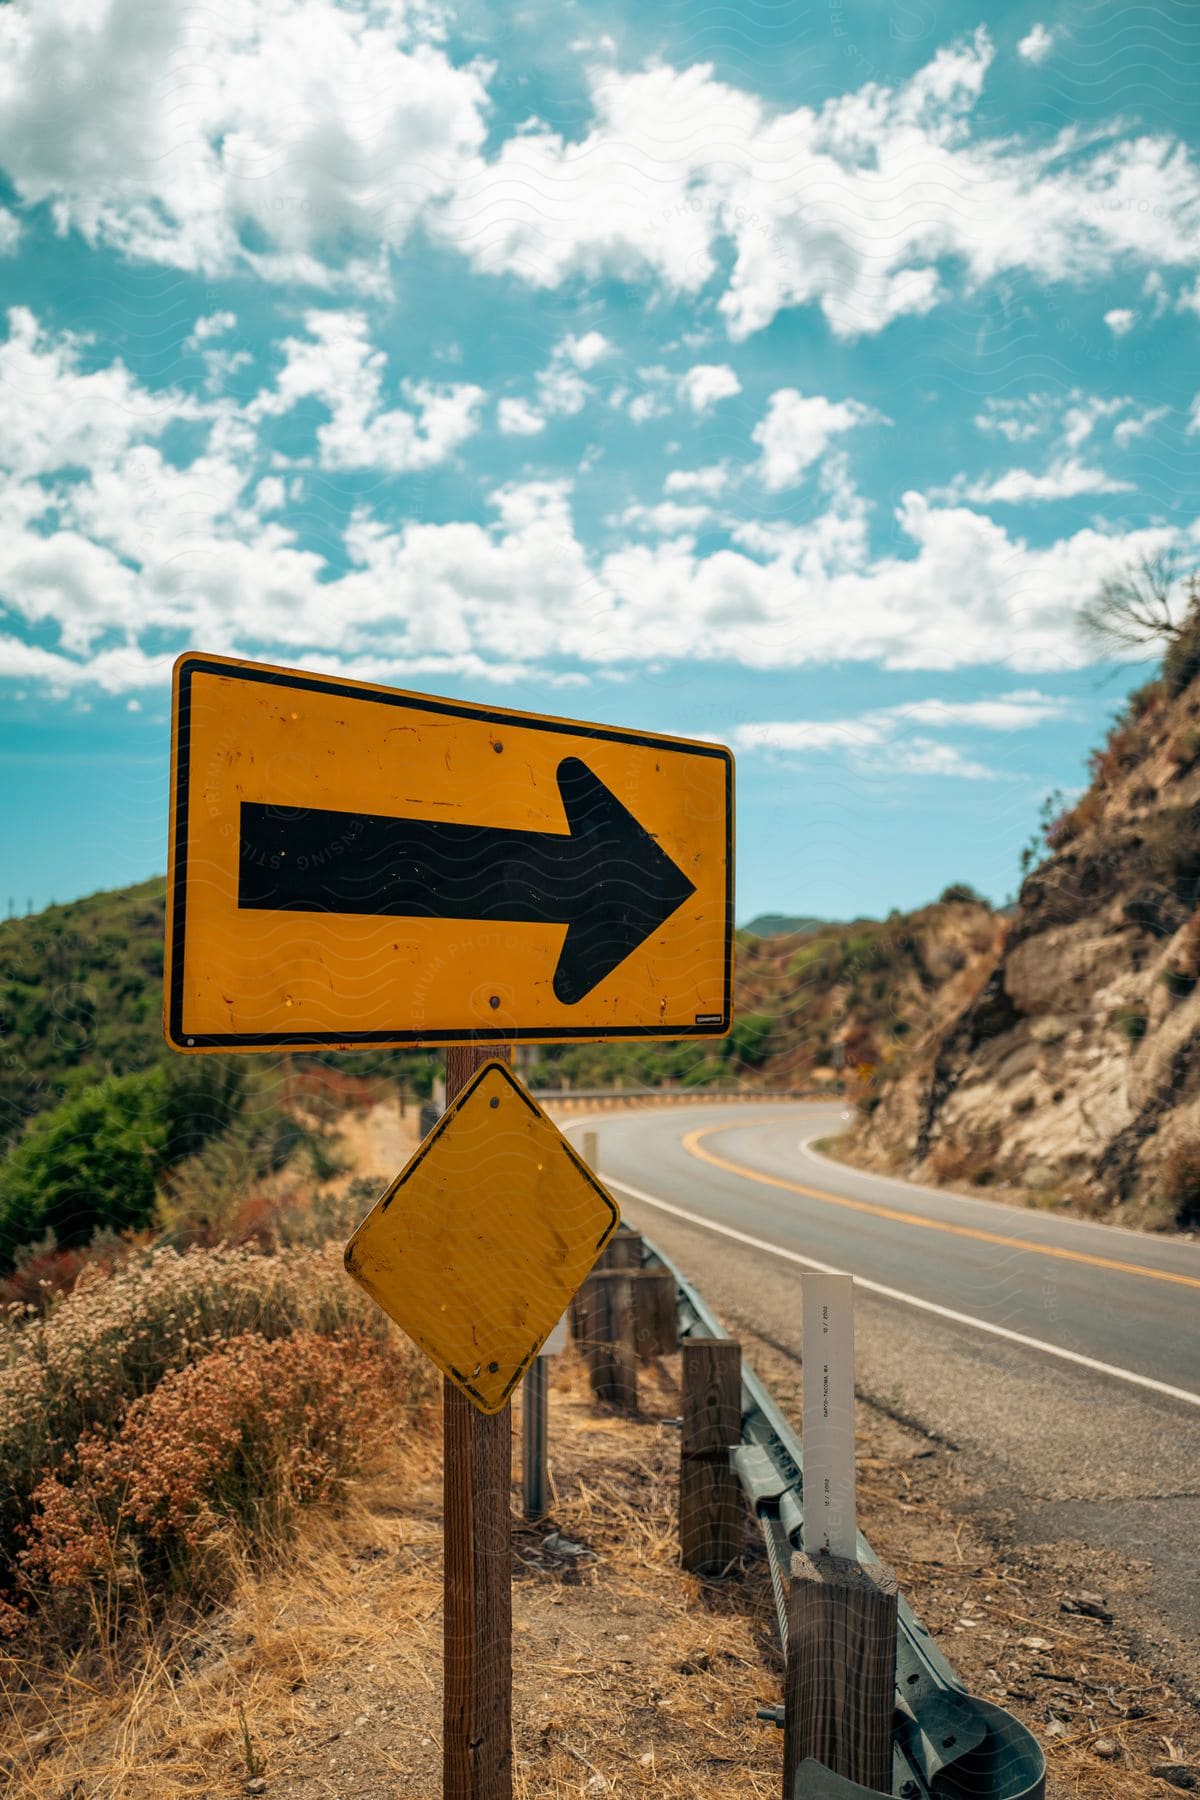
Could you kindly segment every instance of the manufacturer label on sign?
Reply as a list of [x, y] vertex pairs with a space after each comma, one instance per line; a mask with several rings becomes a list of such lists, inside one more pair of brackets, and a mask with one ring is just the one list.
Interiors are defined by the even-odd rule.
[[554, 1328], [619, 1222], [618, 1208], [599, 1181], [505, 1063], [489, 1062], [471, 1080], [350, 1240], [345, 1253], [346, 1268], [400, 1327], [484, 1413], [498, 1412]]
[[292, 671], [188, 654], [175, 670], [166, 1006], [167, 1039], [177, 1050], [257, 1050], [289, 1047], [724, 1035], [731, 1023], [733, 762], [724, 747], [460, 703]]

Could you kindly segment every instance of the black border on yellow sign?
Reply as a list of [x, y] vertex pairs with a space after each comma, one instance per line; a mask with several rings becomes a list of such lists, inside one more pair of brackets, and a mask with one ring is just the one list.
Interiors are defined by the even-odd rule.
[[[646, 1039], [723, 1038], [731, 1030], [734, 935], [734, 819], [733, 754], [723, 746], [505, 709], [497, 709], [337, 678], [189, 652], [176, 659], [174, 674], [167, 938], [168, 969], [164, 996], [164, 1025], [167, 1041], [178, 1050], [263, 1050], [300, 1048], [415, 1047], [430, 1045]], [[722, 1012], [700, 1023], [648, 1026], [494, 1028], [406, 1031], [401, 1027], [378, 1031], [233, 1033], [185, 1033], [182, 1020], [186, 923], [192, 678], [201, 673], [317, 693], [349, 696], [389, 706], [404, 707], [503, 726], [509, 725], [720, 759], [725, 763], [726, 840], [725, 859], [724, 984]]]
[[[595, 1248], [597, 1258], [620, 1224], [619, 1208], [597, 1177], [570, 1142], [539, 1105], [508, 1064], [498, 1059], [489, 1059], [475, 1071], [379, 1202], [379, 1212], [385, 1212], [400, 1191], [415, 1174], [453, 1120], [488, 1075], [494, 1072], [502, 1076], [528, 1110], [558, 1133], [563, 1148], [571, 1161], [609, 1211], [610, 1220], [598, 1237]], [[539, 1341], [530, 1351], [505, 1388], [498, 1406], [483, 1408], [490, 1413], [501, 1410], [542, 1346]], [[483, 1406], [482, 1397], [466, 1375], [456, 1369], [451, 1371], [451, 1379], [479, 1405]], [[358, 1280], [352, 1259], [357, 1231], [344, 1248], [344, 1264], [348, 1272]]]

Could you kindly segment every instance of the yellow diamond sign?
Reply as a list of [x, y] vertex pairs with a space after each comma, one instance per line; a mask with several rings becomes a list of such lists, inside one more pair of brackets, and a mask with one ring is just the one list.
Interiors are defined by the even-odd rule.
[[620, 1221], [617, 1206], [569, 1143], [504, 1062], [491, 1061], [479, 1070], [348, 1242], [345, 1267], [400, 1327], [485, 1414], [501, 1410]]

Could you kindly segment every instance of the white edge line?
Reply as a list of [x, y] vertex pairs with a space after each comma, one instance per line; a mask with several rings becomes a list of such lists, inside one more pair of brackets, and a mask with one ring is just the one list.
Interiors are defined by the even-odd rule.
[[[955, 1310], [854, 1274], [857, 1287], [983, 1332], [1200, 1408], [1200, 1395]], [[611, 1188], [692, 1224], [806, 1268], [828, 1273], [851, 1273], [771, 1243], [668, 1202], [599, 1170], [600, 1179]]]

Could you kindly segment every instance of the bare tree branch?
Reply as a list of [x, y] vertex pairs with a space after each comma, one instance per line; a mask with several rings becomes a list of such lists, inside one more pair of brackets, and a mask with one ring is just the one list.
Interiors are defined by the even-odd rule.
[[1178, 637], [1187, 617], [1190, 592], [1185, 593], [1177, 577], [1177, 553], [1168, 550], [1142, 556], [1128, 564], [1122, 574], [1105, 579], [1096, 594], [1079, 610], [1079, 626], [1085, 637], [1101, 651], [1120, 654], [1132, 650], [1164, 650]]

